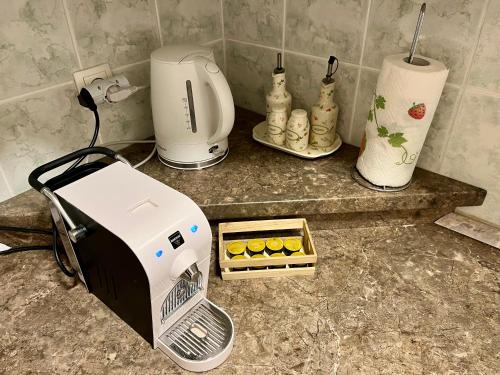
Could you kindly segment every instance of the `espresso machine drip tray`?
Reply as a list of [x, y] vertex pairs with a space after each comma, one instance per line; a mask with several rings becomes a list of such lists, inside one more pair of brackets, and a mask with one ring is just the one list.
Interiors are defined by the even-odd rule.
[[208, 362], [214, 367], [223, 362], [227, 355], [232, 350], [234, 330], [232, 321], [226, 313], [215, 305], [206, 299], [203, 299], [191, 309], [160, 336], [159, 341], [161, 350], [168, 350], [167, 354], [176, 362], [182, 362], [182, 366], [191, 371], [204, 371]]

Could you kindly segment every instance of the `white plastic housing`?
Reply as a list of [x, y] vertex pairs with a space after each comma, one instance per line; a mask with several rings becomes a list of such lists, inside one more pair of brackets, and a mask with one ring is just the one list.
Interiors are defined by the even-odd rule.
[[220, 161], [226, 155], [228, 147], [227, 137], [232, 129], [234, 121], [234, 103], [229, 86], [222, 72], [215, 63], [213, 53], [209, 48], [188, 45], [162, 47], [151, 54], [151, 98], [153, 119], [158, 153], [161, 159], [169, 165], [178, 168], [200, 168], [211, 165], [213, 161]]
[[[57, 194], [125, 242], [141, 263], [148, 277], [150, 287], [153, 334], [155, 338], [159, 337], [172, 322], [176, 320], [201, 298], [205, 297], [208, 283], [210, 256], [212, 241], [212, 233], [209, 223], [200, 208], [189, 198], [183, 194], [121, 162], [117, 162], [109, 166], [56, 190]], [[177, 281], [170, 276], [179, 273], [178, 265], [186, 258], [196, 263], [203, 276], [203, 290], [194, 297], [162, 324], [160, 317], [161, 306], [165, 298]], [[180, 232], [185, 242], [175, 250], [168, 238], [176, 231]], [[160, 257], [156, 254], [159, 250], [163, 251]]]

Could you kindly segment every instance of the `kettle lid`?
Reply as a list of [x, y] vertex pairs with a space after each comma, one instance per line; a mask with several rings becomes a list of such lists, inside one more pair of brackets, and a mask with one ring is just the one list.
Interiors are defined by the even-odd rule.
[[162, 47], [152, 52], [151, 59], [167, 63], [175, 63], [188, 62], [192, 61], [191, 57], [198, 56], [202, 56], [209, 57], [212, 52], [210, 48], [195, 45], [183, 44], [177, 45], [171, 45]]

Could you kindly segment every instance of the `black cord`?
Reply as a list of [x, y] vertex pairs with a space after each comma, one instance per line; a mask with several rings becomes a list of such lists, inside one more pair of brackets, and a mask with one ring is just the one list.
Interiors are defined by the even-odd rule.
[[29, 233], [45, 235], [51, 235], [53, 234], [51, 230], [44, 229], [38, 228], [28, 228], [20, 227], [4, 226], [0, 226], [0, 231], [18, 232], [23, 233]]
[[[91, 109], [94, 115], [95, 119], [95, 124], [94, 133], [91, 141], [88, 147], [93, 147], [95, 144], [97, 140], [98, 135], [100, 126], [100, 121], [98, 112], [96, 107], [95, 109]], [[80, 164], [84, 159], [85, 155], [74, 162], [64, 173], [66, 173], [70, 171]]]
[[9, 226], [0, 226], [0, 231], [7, 231], [25, 233], [32, 233], [46, 235], [51, 235], [53, 240], [52, 244], [41, 245], [19, 246], [14, 247], [0, 252], [0, 255], [6, 255], [14, 253], [21, 252], [37, 250], [52, 250], [56, 261], [60, 269], [66, 276], [71, 277], [75, 276], [75, 272], [67, 268], [61, 258], [58, 243], [58, 232], [54, 221], [52, 221], [52, 231], [36, 228], [11, 227]]
[[[77, 98], [81, 106], [87, 108], [93, 112], [95, 119], [95, 124], [94, 133], [91, 141], [88, 147], [93, 147], [96, 143], [99, 131], [100, 123], [99, 115], [98, 113], [97, 106], [94, 101], [92, 96], [88, 90], [84, 88], [82, 88]], [[69, 172], [77, 166], [83, 161], [85, 157], [81, 157], [72, 164], [64, 173]]]
[[7, 250], [2, 251], [1, 250], [0, 255], [5, 255], [14, 253], [19, 252], [29, 251], [38, 250], [52, 250], [52, 245], [48, 244], [47, 245], [43, 245], [25, 246], [21, 246], [13, 247]]
[[[20, 252], [36, 250], [52, 250], [56, 261], [59, 267], [64, 274], [70, 277], [75, 276], [75, 271], [67, 268], [62, 261], [58, 244], [58, 232], [54, 221], [52, 221], [52, 231], [38, 228], [29, 228], [6, 226], [0, 226], [0, 231], [6, 231], [22, 233], [29, 233], [45, 235], [52, 235], [52, 245], [44, 245], [22, 246], [13, 247], [7, 250], [0, 252], [0, 255], [5, 255]], [[82, 88], [78, 97], [79, 104], [93, 112], [95, 119], [95, 126], [92, 139], [88, 147], [93, 147], [97, 141], [100, 125], [100, 121], [97, 107], [88, 89]], [[84, 160], [85, 156], [83, 156], [73, 163], [64, 173], [68, 172], [75, 168]]]
[[75, 276], [75, 274], [74, 270], [69, 270], [64, 264], [60, 256], [59, 252], [59, 248], [57, 244], [58, 238], [58, 232], [55, 224], [53, 220], [52, 224], [53, 224], [52, 228], [53, 242], [52, 250], [53, 250], [54, 257], [60, 269], [66, 276], [71, 277]]

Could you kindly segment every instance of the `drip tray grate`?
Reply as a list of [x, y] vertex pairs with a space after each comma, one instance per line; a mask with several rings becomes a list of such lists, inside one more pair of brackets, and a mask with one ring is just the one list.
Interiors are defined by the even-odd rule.
[[232, 341], [233, 327], [231, 320], [223, 311], [208, 301], [204, 299], [197, 304], [167, 330], [160, 338], [163, 343], [179, 356], [190, 360], [199, 361], [203, 361], [214, 357], [223, 351]]

